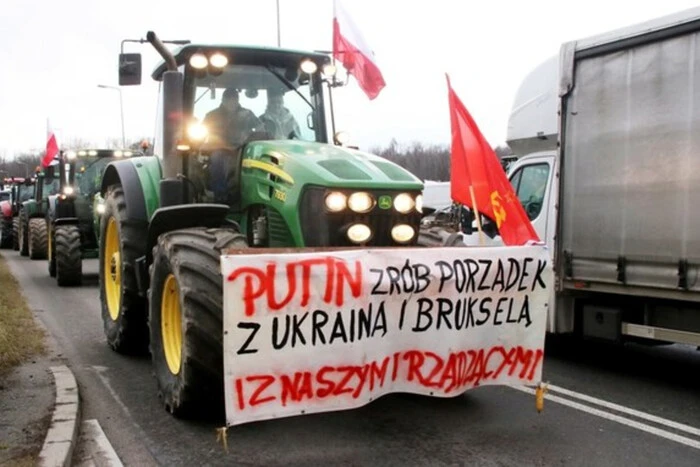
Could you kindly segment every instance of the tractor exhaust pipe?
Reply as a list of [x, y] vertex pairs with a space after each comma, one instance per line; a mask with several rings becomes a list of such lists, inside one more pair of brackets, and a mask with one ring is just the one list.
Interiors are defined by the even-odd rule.
[[147, 40], [156, 50], [163, 58], [166, 63], [167, 67], [169, 71], [177, 71], [177, 65], [174, 57], [170, 51], [166, 48], [161, 40], [157, 36], [153, 31], [148, 31], [146, 37]]

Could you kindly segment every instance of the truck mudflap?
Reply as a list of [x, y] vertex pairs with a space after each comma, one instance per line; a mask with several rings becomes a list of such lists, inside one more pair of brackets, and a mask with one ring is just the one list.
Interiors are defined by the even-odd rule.
[[358, 408], [386, 394], [401, 392], [437, 397], [455, 397], [475, 387], [487, 385], [522, 385], [534, 388], [537, 410], [541, 410], [545, 390], [542, 374], [548, 302], [554, 282], [548, 249], [541, 245], [509, 247], [475, 247], [318, 249], [230, 250], [222, 253], [225, 399], [227, 426], [274, 418]]

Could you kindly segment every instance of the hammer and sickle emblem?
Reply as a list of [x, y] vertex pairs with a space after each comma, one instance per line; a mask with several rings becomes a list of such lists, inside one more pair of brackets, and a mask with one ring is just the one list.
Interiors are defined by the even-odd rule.
[[497, 224], [497, 227], [500, 228], [502, 224], [506, 219], [506, 212], [501, 203], [502, 198], [498, 191], [493, 191], [490, 197], [495, 219]]

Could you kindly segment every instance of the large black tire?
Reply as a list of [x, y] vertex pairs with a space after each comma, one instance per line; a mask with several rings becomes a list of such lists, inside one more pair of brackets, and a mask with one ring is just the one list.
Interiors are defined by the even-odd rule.
[[60, 286], [77, 286], [82, 284], [82, 262], [81, 239], [79, 227], [75, 225], [60, 225], [55, 228], [55, 263], [57, 284]]
[[[167, 411], [178, 417], [185, 418], [222, 414], [224, 406], [223, 379], [223, 327], [222, 304], [223, 299], [222, 278], [220, 271], [220, 256], [223, 249], [234, 247], [247, 247], [245, 236], [228, 229], [191, 228], [174, 231], [161, 235], [155, 248], [150, 273], [149, 304], [150, 349], [160, 397]], [[178, 368], [171, 362], [176, 371], [171, 371], [164, 349], [163, 310], [164, 292], [174, 294], [179, 305], [179, 315], [181, 327], [181, 342]]]
[[33, 218], [28, 220], [28, 252], [30, 259], [34, 260], [41, 259], [46, 259], [47, 251], [47, 227], [45, 218]]
[[[109, 187], [105, 197], [105, 211], [101, 218], [100, 227], [99, 256], [99, 276], [101, 311], [107, 343], [116, 352], [128, 354], [145, 354], [148, 349], [147, 304], [146, 298], [139, 295], [136, 274], [136, 259], [144, 255], [147, 243], [147, 224], [139, 222], [135, 222], [126, 218], [126, 205], [124, 193], [121, 185], [114, 185]], [[107, 243], [106, 235], [112, 219], [112, 228], [116, 229], [117, 253], [111, 258], [105, 255]], [[109, 302], [106, 287], [118, 283], [116, 295]], [[118, 256], [119, 262], [117, 268], [114, 256]]]
[[19, 240], [20, 242], [19, 247], [19, 251], [21, 256], [28, 256], [29, 250], [28, 227], [28, 223], [24, 211], [21, 211], [19, 215]]
[[47, 238], [48, 242], [47, 252], [48, 266], [48, 270], [50, 277], [56, 277], [56, 264], [55, 241], [55, 232], [50, 222], [49, 225], [49, 229]]
[[0, 222], [1, 222], [0, 231], [0, 248], [4, 249], [8, 249], [12, 247], [13, 243], [13, 232], [12, 219], [3, 217]]
[[19, 216], [14, 216], [12, 222], [12, 247], [14, 251], [19, 251], [19, 246], [20, 242], [19, 235]]

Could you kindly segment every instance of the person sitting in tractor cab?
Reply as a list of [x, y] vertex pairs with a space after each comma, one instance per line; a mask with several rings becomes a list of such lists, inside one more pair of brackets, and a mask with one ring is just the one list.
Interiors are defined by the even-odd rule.
[[231, 88], [227, 88], [223, 93], [220, 106], [207, 114], [204, 119], [203, 123], [209, 131], [209, 142], [216, 146], [236, 148], [244, 144], [251, 132], [264, 130], [263, 124], [255, 115], [252, 111], [241, 106], [239, 102], [239, 93], [237, 89]]
[[298, 123], [290, 111], [284, 105], [283, 101], [284, 97], [282, 92], [277, 90], [268, 90], [268, 101], [266, 110], [259, 118], [264, 124], [267, 132], [275, 139], [286, 139], [299, 138], [301, 134], [300, 128]]

